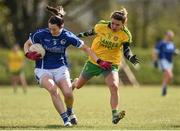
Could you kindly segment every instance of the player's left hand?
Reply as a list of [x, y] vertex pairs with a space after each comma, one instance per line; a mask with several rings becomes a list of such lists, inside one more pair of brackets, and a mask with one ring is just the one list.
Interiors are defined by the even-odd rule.
[[139, 60], [136, 55], [134, 55], [128, 60], [135, 65], [140, 62], [139, 61]]

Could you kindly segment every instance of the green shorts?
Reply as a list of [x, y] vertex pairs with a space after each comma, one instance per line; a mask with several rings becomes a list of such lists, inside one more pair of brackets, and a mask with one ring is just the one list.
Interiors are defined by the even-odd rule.
[[83, 77], [84, 78], [87, 80], [91, 79], [92, 77], [97, 76], [101, 74], [104, 76], [106, 76], [110, 73], [114, 71], [117, 72], [119, 71], [119, 66], [117, 65], [112, 65], [112, 66], [111, 70], [104, 70], [97, 65], [96, 65], [89, 61], [88, 60], [84, 66], [83, 70], [81, 74]]

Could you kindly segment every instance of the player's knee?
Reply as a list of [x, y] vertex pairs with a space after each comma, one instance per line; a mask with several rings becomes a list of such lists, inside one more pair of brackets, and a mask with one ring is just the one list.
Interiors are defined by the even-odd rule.
[[73, 91], [75, 88], [77, 89], [80, 89], [82, 86], [78, 83], [74, 83], [72, 86]]
[[173, 74], [171, 74], [170, 76], [169, 74], [169, 79], [172, 80], [173, 78]]
[[81, 88], [80, 84], [79, 83], [78, 78], [75, 78], [72, 84], [72, 89], [76, 88], [77, 89]]
[[76, 89], [79, 89], [83, 86], [78, 85], [77, 84]]
[[54, 87], [50, 87], [48, 90], [51, 95], [57, 95], [58, 93], [57, 87], [53, 86]]
[[109, 85], [112, 91], [113, 92], [117, 92], [118, 90], [118, 83], [113, 83], [115, 82], [112, 83]]
[[171, 71], [167, 71], [166, 76], [167, 74], [168, 79], [171, 80], [173, 79], [173, 73]]
[[73, 95], [71, 91], [68, 91], [64, 92], [64, 95], [65, 99], [69, 99], [73, 98]]

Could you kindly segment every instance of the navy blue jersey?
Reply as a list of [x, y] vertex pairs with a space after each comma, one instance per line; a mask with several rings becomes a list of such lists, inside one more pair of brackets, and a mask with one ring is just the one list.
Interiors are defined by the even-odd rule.
[[46, 29], [40, 29], [33, 33], [31, 33], [29, 37], [31, 41], [33, 44], [37, 43], [41, 44], [44, 48], [46, 53], [45, 52], [45, 56], [41, 59], [36, 61], [36, 68], [51, 69], [60, 68], [58, 67], [64, 66], [62, 65], [68, 66], [66, 52], [66, 48], [71, 45], [76, 46], [74, 47], [80, 48], [83, 44], [84, 42], [77, 37], [71, 32], [65, 29], [62, 29], [60, 35], [58, 36], [52, 36], [48, 28], [44, 28]]
[[175, 45], [171, 42], [163, 41], [161, 41], [157, 43], [155, 48], [158, 54], [159, 59], [165, 59], [170, 62], [172, 62], [172, 59], [176, 49]]

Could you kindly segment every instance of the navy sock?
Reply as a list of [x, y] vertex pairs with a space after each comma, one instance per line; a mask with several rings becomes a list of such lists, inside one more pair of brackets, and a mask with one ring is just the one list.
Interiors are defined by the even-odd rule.
[[162, 88], [162, 94], [164, 97], [167, 93], [167, 86], [165, 84]]
[[66, 112], [65, 112], [61, 114], [60, 115], [64, 122], [65, 124], [68, 120], [68, 116]]
[[69, 117], [72, 113], [73, 115], [73, 109], [69, 107], [67, 107], [67, 114]]

